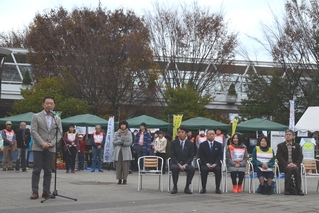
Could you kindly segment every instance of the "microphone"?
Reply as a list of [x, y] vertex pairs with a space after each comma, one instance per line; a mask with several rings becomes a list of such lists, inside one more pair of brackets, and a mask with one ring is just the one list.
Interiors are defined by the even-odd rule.
[[54, 111], [50, 109], [51, 110], [49, 110], [52, 115], [56, 115], [56, 113], [54, 113]]

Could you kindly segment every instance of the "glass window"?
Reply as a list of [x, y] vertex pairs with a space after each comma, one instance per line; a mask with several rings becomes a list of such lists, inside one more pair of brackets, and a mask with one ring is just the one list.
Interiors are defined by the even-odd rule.
[[17, 63], [27, 63], [27, 61], [26, 54], [16, 53], [15, 52], [14, 56], [16, 60]]
[[4, 61], [6, 64], [6, 62], [9, 63], [14, 63], [13, 59], [11, 54], [7, 56]]
[[32, 81], [33, 81], [34, 76], [33, 75], [31, 66], [25, 65], [19, 65], [19, 68], [21, 72], [23, 78], [24, 76], [26, 71], [28, 71]]
[[5, 64], [3, 68], [2, 79], [2, 81], [12, 81], [21, 82], [22, 80], [17, 69], [15, 65], [9, 65]]

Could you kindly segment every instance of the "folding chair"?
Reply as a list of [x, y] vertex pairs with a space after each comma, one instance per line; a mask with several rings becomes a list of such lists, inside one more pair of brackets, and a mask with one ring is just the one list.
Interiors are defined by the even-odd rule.
[[[253, 166], [251, 162], [252, 161], [247, 160], [246, 166], [245, 177], [243, 180], [243, 191], [245, 190], [246, 178], [248, 175], [248, 192], [251, 193], [251, 188], [253, 188], [253, 193], [255, 193], [255, 185], [253, 183], [253, 179], [255, 174], [254, 171]], [[226, 171], [225, 176], [225, 193], [227, 193], [227, 175], [228, 173], [226, 164], [225, 162], [225, 167]]]
[[[222, 175], [221, 180], [222, 191], [224, 194], [225, 190], [224, 185], [222, 182], [224, 178], [224, 181], [226, 181], [227, 167], [224, 173], [223, 170], [223, 161], [219, 161], [221, 162], [221, 177]], [[200, 163], [200, 159], [198, 158], [196, 162], [197, 163], [198, 171], [198, 190], [200, 193], [201, 187], [200, 189], [201, 179], [201, 172]], [[215, 176], [214, 172], [210, 172], [209, 171], [208, 176]], [[225, 183], [225, 188], [227, 184], [228, 183]], [[227, 193], [227, 190], [226, 191]]]
[[[280, 193], [280, 172], [277, 171], [279, 171], [279, 167], [275, 161], [275, 163], [272, 169], [272, 170], [274, 174], [273, 182], [274, 180], [276, 184], [275, 192], [278, 194]], [[251, 161], [250, 162], [252, 170], [253, 171], [251, 176], [252, 176], [251, 179], [252, 182], [251, 182], [253, 189], [253, 193], [257, 192], [256, 191], [256, 187], [254, 182], [253, 184], [254, 177], [256, 176], [257, 172], [254, 171], [254, 167]], [[265, 184], [267, 184], [267, 180], [265, 178]], [[259, 179], [258, 182], [259, 184]]]
[[[315, 159], [304, 159], [301, 165], [302, 185], [304, 193], [307, 194], [307, 178], [318, 178], [317, 187], [316, 193], [317, 191], [318, 193], [319, 185], [319, 174], [317, 170], [317, 160]], [[315, 173], [307, 173], [307, 170], [315, 171]]]
[[[280, 180], [280, 176], [285, 176], [285, 173], [280, 171], [280, 170], [279, 166], [277, 162], [276, 161], [274, 166], [275, 170], [275, 176], [277, 180], [276, 183], [276, 188], [277, 194], [280, 194], [281, 192], [281, 183], [282, 181]], [[305, 182], [303, 180], [303, 174], [304, 166], [302, 163], [301, 166], [300, 170], [301, 176], [301, 184], [302, 190], [305, 194], [306, 193], [305, 190]], [[292, 178], [294, 178], [294, 175], [292, 175]]]
[[[142, 190], [142, 177], [145, 176], [159, 176], [159, 190], [163, 191], [162, 168], [163, 170], [163, 158], [162, 158], [158, 156], [143, 156], [138, 159], [138, 192], [141, 188]], [[159, 168], [158, 169], [159, 161], [161, 161], [161, 167]]]
[[[168, 173], [167, 171], [168, 177], [168, 192], [170, 192], [171, 186], [171, 181], [172, 171], [170, 169], [170, 164], [171, 158], [168, 158], [167, 161]], [[191, 185], [191, 190], [193, 193], [193, 182]], [[180, 176], [182, 174], [188, 174], [185, 172], [180, 172]], [[194, 166], [193, 163], [192, 161], [192, 166]]]

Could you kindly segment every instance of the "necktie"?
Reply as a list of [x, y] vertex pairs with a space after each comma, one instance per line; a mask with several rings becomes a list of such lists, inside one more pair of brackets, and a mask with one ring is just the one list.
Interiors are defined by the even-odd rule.
[[181, 143], [182, 151], [183, 153], [184, 147], [184, 142], [183, 141]]
[[213, 149], [213, 144], [214, 143], [210, 142], [210, 150], [212, 153]]

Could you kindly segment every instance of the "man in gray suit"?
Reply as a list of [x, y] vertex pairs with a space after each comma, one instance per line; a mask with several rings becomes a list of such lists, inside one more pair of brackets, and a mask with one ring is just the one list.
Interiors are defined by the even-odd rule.
[[[32, 184], [32, 194], [30, 199], [36, 199], [39, 197], [38, 192], [38, 188], [40, 177], [41, 170], [43, 169], [44, 173], [43, 179], [43, 192], [42, 197], [45, 198], [51, 197], [52, 198], [56, 198], [50, 193], [52, 163], [56, 149], [56, 141], [60, 141], [61, 137], [62, 128], [61, 119], [53, 114], [52, 112], [55, 106], [55, 102], [53, 97], [48, 96], [43, 99], [42, 105], [44, 110], [36, 114], [32, 117], [31, 126], [31, 135], [33, 136], [34, 140], [32, 147], [33, 155], [33, 161]], [[59, 131], [56, 135], [57, 127]]]

